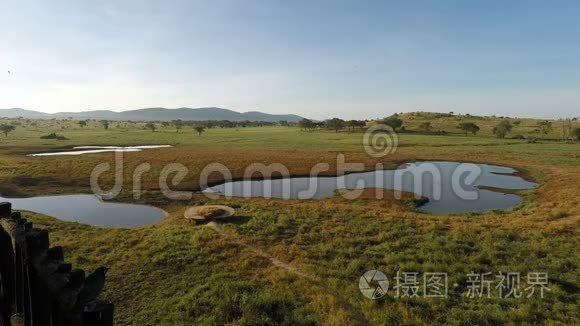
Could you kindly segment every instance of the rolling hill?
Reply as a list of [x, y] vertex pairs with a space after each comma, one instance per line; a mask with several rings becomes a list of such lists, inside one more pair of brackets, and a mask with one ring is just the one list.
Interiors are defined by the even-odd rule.
[[132, 120], [137, 121], [166, 121], [179, 119], [189, 121], [225, 120], [236, 121], [259, 121], [274, 122], [283, 120], [290, 121], [298, 121], [304, 118], [300, 116], [291, 114], [270, 114], [261, 112], [253, 111], [243, 113], [221, 108], [211, 107], [207, 108], [179, 108], [175, 109], [159, 108], [149, 108], [117, 112], [105, 110], [100, 110], [81, 112], [61, 112], [52, 114], [36, 111], [22, 109], [18, 108], [10, 109], [0, 109], [0, 117], [14, 118], [16, 117], [50, 119], [54, 118], [63, 119], [67, 118], [80, 119]]

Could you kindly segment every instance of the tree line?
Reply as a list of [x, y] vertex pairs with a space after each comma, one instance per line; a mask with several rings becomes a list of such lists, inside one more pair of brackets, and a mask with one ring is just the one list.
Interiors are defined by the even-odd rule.
[[[112, 123], [117, 123], [117, 127], [142, 124], [142, 128], [154, 132], [161, 128], [174, 128], [178, 132], [186, 127], [194, 129], [201, 136], [207, 129], [216, 128], [234, 128], [272, 126], [281, 126], [298, 127], [304, 131], [309, 131], [325, 129], [337, 132], [343, 130], [352, 131], [356, 129], [365, 129], [370, 120], [345, 120], [338, 118], [332, 118], [321, 121], [306, 119], [296, 122], [280, 121], [276, 122], [254, 121], [233, 121], [225, 120], [191, 121], [180, 120], [166, 121], [120, 121], [98, 120], [81, 120], [77, 122], [80, 128], [85, 128], [91, 122], [100, 124], [104, 130], [108, 130]], [[553, 131], [556, 123], [561, 123], [562, 139], [576, 138], [580, 140], [580, 128], [572, 126], [575, 119], [562, 119], [558, 121], [542, 120], [537, 122], [534, 131], [539, 134], [546, 135]], [[512, 132], [513, 126], [520, 126], [521, 120], [513, 120], [503, 119], [492, 129], [492, 133], [498, 138], [504, 138]], [[406, 132], [403, 121], [397, 113], [386, 118], [375, 121], [388, 126], [395, 131]], [[19, 126], [26, 124], [37, 127], [37, 122], [29, 120], [19, 121], [10, 123], [0, 123], [0, 131], [6, 137]], [[480, 131], [480, 127], [474, 122], [461, 122], [456, 127], [466, 136], [470, 134], [475, 135]], [[420, 123], [418, 130], [426, 134], [433, 134], [433, 127], [430, 121]], [[524, 138], [520, 134], [511, 138]]]
[[303, 119], [297, 123], [301, 130], [310, 131], [318, 129], [328, 129], [333, 130], [337, 132], [344, 129], [353, 130], [357, 128], [361, 129], [366, 127], [367, 121], [363, 120], [345, 120], [338, 118], [334, 118], [321, 121], [317, 122], [307, 119]]
[[[301, 130], [306, 131], [311, 131], [324, 129], [338, 131], [345, 129], [350, 130], [366, 128], [368, 120], [345, 120], [338, 118], [334, 118], [321, 121], [315, 121], [308, 119], [303, 119], [297, 123]], [[521, 120], [514, 120], [502, 119], [497, 125], [493, 127], [492, 132], [496, 137], [502, 139], [512, 132], [513, 127], [521, 125]], [[404, 132], [413, 132], [405, 129], [404, 122], [397, 113], [383, 119], [376, 120], [376, 122], [390, 127], [395, 131]], [[566, 139], [575, 138], [580, 140], [580, 128], [573, 128], [572, 121], [576, 121], [576, 119], [562, 119], [562, 139]], [[472, 135], [477, 135], [482, 128], [474, 122], [461, 122], [456, 126], [465, 136]], [[536, 123], [536, 128], [534, 131], [543, 135], [548, 135], [553, 129], [554, 121], [543, 120]], [[426, 134], [430, 134], [434, 133], [432, 123], [427, 121], [420, 124], [417, 130]], [[453, 116], [452, 113], [443, 115], [444, 117]], [[513, 138], [525, 138], [521, 135], [517, 135]], [[442, 130], [438, 133], [445, 133]]]

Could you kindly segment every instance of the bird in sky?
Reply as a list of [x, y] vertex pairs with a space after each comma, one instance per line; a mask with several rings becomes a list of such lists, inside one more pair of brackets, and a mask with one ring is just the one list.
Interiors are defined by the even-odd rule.
[[11, 72], [12, 71], [8, 70], [8, 74], [11, 74]]
[[91, 302], [95, 300], [103, 289], [105, 282], [105, 276], [109, 268], [103, 267], [99, 267], [91, 274], [85, 279], [85, 282], [77, 298], [77, 305], [83, 305]]

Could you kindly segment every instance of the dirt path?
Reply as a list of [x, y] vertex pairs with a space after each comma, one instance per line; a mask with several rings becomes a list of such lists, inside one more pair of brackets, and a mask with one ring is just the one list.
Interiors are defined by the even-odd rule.
[[222, 230], [218, 224], [214, 222], [211, 222], [206, 225], [215, 231], [219, 234], [233, 241], [237, 244], [253, 252], [257, 255], [268, 259], [272, 264], [276, 266], [284, 269], [288, 271], [293, 274], [306, 278], [311, 279], [310, 276], [300, 271], [294, 267], [275, 258], [263, 251], [253, 246], [251, 246], [245, 243], [238, 237], [226, 233]]
[[369, 325], [369, 323], [363, 315], [358, 310], [342, 299], [340, 298], [339, 294], [329, 288], [320, 280], [310, 275], [300, 271], [296, 268], [275, 258], [257, 247], [247, 244], [239, 237], [235, 235], [227, 233], [215, 222], [211, 222], [205, 225], [210, 228], [220, 235], [237, 244], [251, 251], [257, 255], [268, 259], [273, 265], [283, 269], [293, 274], [306, 279], [310, 281], [317, 286], [321, 288], [328, 294], [334, 297], [343, 309], [348, 312], [357, 323], [359, 325]]

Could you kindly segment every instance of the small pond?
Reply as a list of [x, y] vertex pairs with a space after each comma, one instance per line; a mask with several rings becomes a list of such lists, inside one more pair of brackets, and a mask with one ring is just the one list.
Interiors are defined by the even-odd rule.
[[97, 196], [91, 195], [63, 195], [61, 196], [45, 196], [26, 198], [6, 198], [0, 197], [0, 202], [11, 202], [14, 210], [26, 210], [50, 216], [56, 217], [62, 220], [71, 221], [102, 227], [136, 227], [156, 223], [165, 217], [165, 212], [152, 206], [120, 203], [114, 203], [101, 201]]
[[431, 213], [455, 213], [478, 212], [496, 209], [502, 210], [514, 207], [523, 200], [519, 195], [511, 193], [515, 190], [531, 189], [537, 185], [516, 175], [517, 171], [511, 168], [492, 165], [440, 161], [436, 162], [418, 162], [406, 164], [395, 170], [383, 170], [355, 173], [331, 177], [295, 177], [279, 179], [233, 181], [207, 188], [203, 192], [238, 197], [257, 197], [291, 199], [321, 199], [333, 196], [337, 189], [381, 188], [413, 192], [429, 198], [429, 202], [419, 207], [418, 210]]
[[164, 148], [173, 147], [170, 145], [142, 145], [140, 146], [129, 146], [125, 147], [115, 146], [81, 146], [73, 147], [73, 150], [67, 151], [55, 152], [37, 153], [29, 154], [26, 156], [74, 156], [79, 155], [96, 153], [113, 152], [139, 152], [148, 149]]

